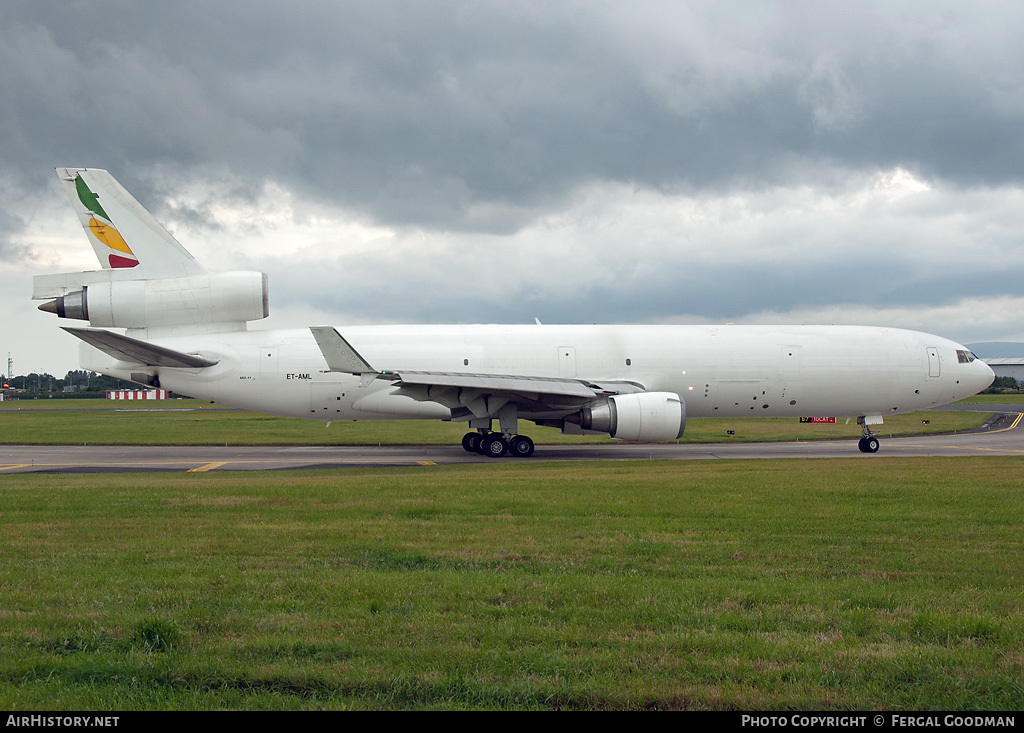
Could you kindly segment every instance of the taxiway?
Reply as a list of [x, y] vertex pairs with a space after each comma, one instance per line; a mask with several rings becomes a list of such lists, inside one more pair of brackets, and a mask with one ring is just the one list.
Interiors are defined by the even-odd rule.
[[[860, 454], [855, 439], [840, 440], [756, 443], [541, 445], [530, 459], [511, 458], [493, 459], [464, 451], [460, 446], [428, 445], [390, 446], [72, 446], [0, 445], [0, 475], [19, 473], [54, 473], [261, 470], [317, 469], [362, 466], [418, 466], [505, 462], [621, 460], [709, 460], [728, 459], [847, 458], [874, 460], [885, 457], [921, 457], [999, 455], [1024, 455], [1024, 408], [1019, 412], [997, 412], [983, 430], [960, 434], [883, 438], [879, 454]], [[988, 412], [988, 406], [976, 407]]]

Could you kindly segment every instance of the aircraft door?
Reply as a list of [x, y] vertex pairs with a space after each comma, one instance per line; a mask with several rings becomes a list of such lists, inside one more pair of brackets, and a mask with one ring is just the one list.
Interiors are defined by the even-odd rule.
[[342, 399], [345, 395], [344, 387], [341, 382], [333, 381], [310, 381], [310, 413], [327, 420], [338, 419], [343, 410]]
[[279, 375], [279, 347], [273, 346], [268, 346], [259, 348], [260, 379], [276, 379]]
[[558, 376], [561, 377], [575, 378], [577, 376], [576, 351], [574, 347], [563, 346], [558, 348]]
[[782, 347], [781, 354], [781, 367], [780, 371], [781, 383], [781, 397], [787, 404], [794, 405], [798, 401], [802, 376], [801, 369], [801, 347], [796, 345]]
[[927, 347], [928, 361], [928, 365], [929, 369], [928, 374], [929, 377], [939, 377], [941, 373], [940, 360], [937, 347]]

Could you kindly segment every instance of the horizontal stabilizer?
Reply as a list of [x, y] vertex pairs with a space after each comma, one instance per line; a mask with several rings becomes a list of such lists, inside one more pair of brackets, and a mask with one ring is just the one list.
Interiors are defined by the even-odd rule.
[[331, 371], [354, 374], [370, 374], [376, 372], [342, 336], [332, 327], [314, 327], [310, 329]]
[[119, 360], [150, 366], [185, 368], [199, 368], [213, 366], [219, 362], [194, 355], [185, 353], [101, 329], [62, 327], [66, 331], [72, 334], [112, 357]]

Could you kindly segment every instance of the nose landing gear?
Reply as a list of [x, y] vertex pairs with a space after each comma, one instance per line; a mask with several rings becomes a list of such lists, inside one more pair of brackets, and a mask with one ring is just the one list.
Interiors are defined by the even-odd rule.
[[865, 453], [874, 453], [878, 452], [880, 445], [879, 441], [875, 434], [871, 429], [871, 425], [882, 424], [882, 418], [879, 416], [858, 417], [858, 424], [862, 425], [863, 435], [858, 444], [859, 450]]
[[866, 453], [875, 453], [879, 450], [880, 444], [878, 439], [872, 435], [863, 437], [859, 441], [858, 446], [860, 451]]

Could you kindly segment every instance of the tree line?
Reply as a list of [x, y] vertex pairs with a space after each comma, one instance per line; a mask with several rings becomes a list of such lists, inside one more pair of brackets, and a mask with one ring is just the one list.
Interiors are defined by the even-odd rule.
[[987, 394], [998, 393], [1004, 390], [1011, 389], [1015, 390], [1020, 389], [1020, 385], [1015, 378], [1007, 376], [1001, 376], [995, 378], [991, 386], [982, 392]]
[[8, 398], [90, 398], [103, 397], [107, 390], [146, 389], [135, 383], [84, 370], [70, 370], [62, 379], [47, 373], [32, 373], [15, 376], [10, 379], [3, 378], [4, 391]]

